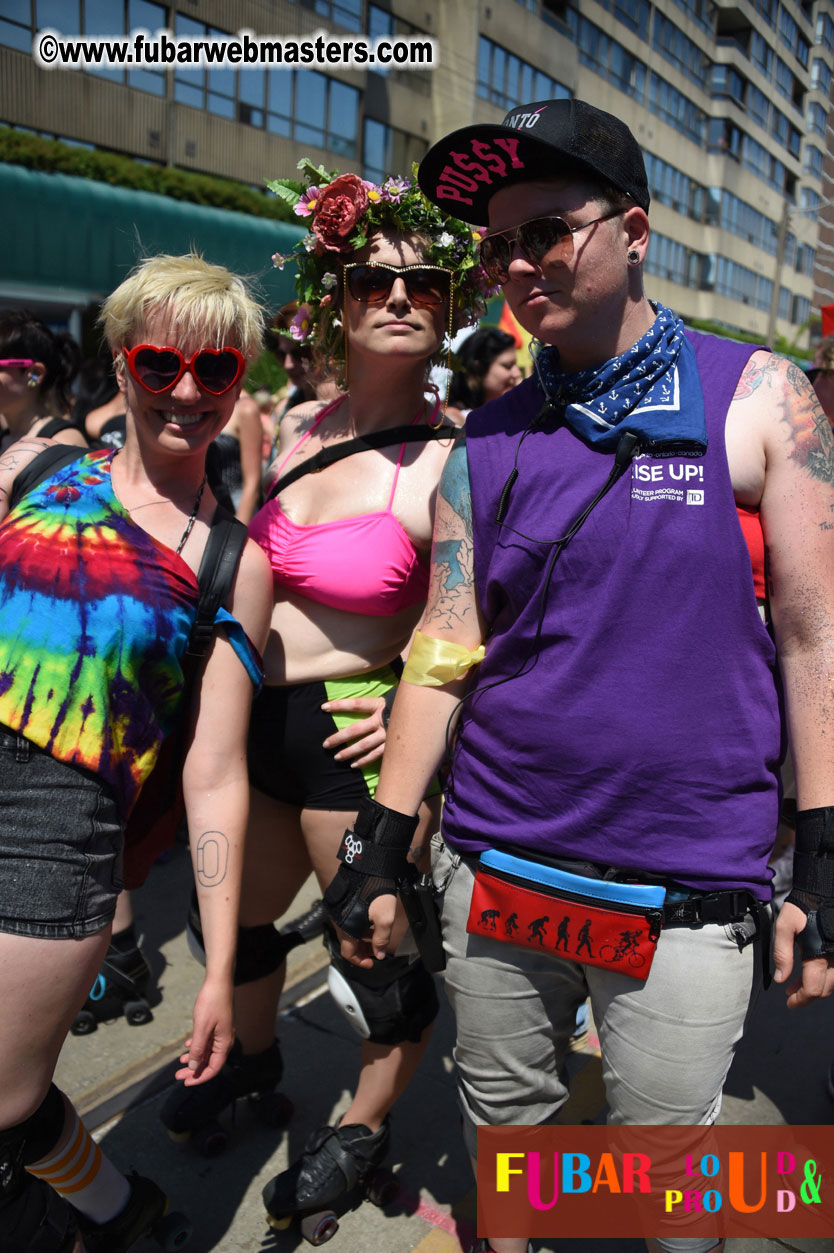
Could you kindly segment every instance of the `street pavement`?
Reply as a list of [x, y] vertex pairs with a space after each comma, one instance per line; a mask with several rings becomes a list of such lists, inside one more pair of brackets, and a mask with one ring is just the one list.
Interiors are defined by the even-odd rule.
[[[231, 1131], [231, 1145], [224, 1155], [206, 1159], [190, 1144], [173, 1144], [159, 1122], [159, 1108], [173, 1084], [174, 1064], [186, 1035], [202, 970], [188, 952], [183, 929], [191, 881], [187, 852], [178, 844], [164, 864], [157, 864], [134, 900], [137, 929], [157, 980], [153, 1022], [131, 1028], [123, 1018], [102, 1025], [92, 1035], [67, 1039], [55, 1080], [73, 1098], [95, 1137], [120, 1168], [150, 1175], [167, 1191], [173, 1209], [185, 1211], [195, 1228], [188, 1253], [284, 1253], [307, 1248], [296, 1227], [279, 1233], [266, 1225], [261, 1197], [264, 1184], [298, 1155], [310, 1131], [337, 1118], [346, 1106], [358, 1063], [359, 1040], [326, 993], [324, 950], [316, 939], [290, 954], [288, 981], [277, 1024], [286, 1066], [281, 1088], [295, 1104], [295, 1115], [286, 1129], [264, 1127], [244, 1101], [224, 1120]], [[393, 1112], [391, 1166], [400, 1184], [396, 1198], [381, 1210], [368, 1203], [345, 1214], [329, 1247], [336, 1253], [462, 1253], [474, 1236], [474, 1194], [469, 1163], [461, 1140], [455, 1095], [452, 1016], [441, 994], [441, 1014], [416, 1078]], [[827, 1093], [826, 1076], [834, 1057], [834, 999], [798, 1012], [785, 1009], [783, 992], [774, 986], [760, 1000], [727, 1081], [721, 1122], [733, 1124], [834, 1124], [834, 1103]], [[570, 1058], [571, 1100], [563, 1121], [600, 1120], [604, 1105], [593, 1023], [586, 1048]], [[834, 1240], [728, 1240], [726, 1253], [834, 1253]], [[552, 1239], [535, 1243], [538, 1253], [564, 1253], [581, 1248], [584, 1253], [646, 1253], [642, 1240], [570, 1240]], [[310, 882], [292, 912], [301, 913], [318, 894]], [[159, 1246], [147, 1239], [135, 1246], [136, 1253], [153, 1253]]]

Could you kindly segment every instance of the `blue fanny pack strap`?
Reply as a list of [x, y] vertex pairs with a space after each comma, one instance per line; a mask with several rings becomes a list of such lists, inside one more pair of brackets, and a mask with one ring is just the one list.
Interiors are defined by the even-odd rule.
[[497, 850], [489, 850], [480, 854], [479, 865], [485, 869], [511, 875], [539, 885], [600, 901], [637, 907], [662, 908], [667, 891], [663, 885], [644, 885], [619, 882], [582, 876]]

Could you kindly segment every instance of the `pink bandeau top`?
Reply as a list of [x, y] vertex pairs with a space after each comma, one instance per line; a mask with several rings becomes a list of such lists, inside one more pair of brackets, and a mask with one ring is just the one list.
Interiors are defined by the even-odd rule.
[[[266, 554], [272, 567], [274, 584], [332, 608], [370, 616], [394, 615], [426, 600], [428, 588], [428, 566], [420, 557], [392, 508], [405, 447], [401, 445], [386, 510], [310, 525], [295, 524], [283, 511], [276, 495], [257, 513], [250, 524], [249, 533]], [[303, 442], [315, 431], [323, 419], [343, 400], [341, 396], [322, 410], [309, 430], [299, 439], [278, 468], [278, 475]]]

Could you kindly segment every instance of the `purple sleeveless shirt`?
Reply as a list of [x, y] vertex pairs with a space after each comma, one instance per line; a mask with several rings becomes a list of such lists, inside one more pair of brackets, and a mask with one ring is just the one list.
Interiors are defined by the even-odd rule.
[[[781, 725], [774, 646], [758, 614], [749, 555], [737, 516], [725, 450], [724, 421], [740, 375], [755, 347], [691, 332], [704, 393], [709, 448], [703, 458], [640, 456], [592, 513], [558, 559], [548, 591], [536, 663], [523, 674], [465, 702], [443, 822], [444, 837], [459, 851], [473, 853], [510, 843], [552, 855], [660, 874], [701, 889], [748, 888], [763, 900], [770, 898], [768, 860], [777, 826]], [[549, 541], [562, 535], [602, 486], [614, 457], [591, 450], [564, 427], [527, 436], [502, 529], [494, 521], [502, 487], [510, 473], [519, 438], [544, 401], [534, 377], [467, 419], [467, 444], [474, 517], [474, 559], [477, 596], [487, 626], [486, 655], [471, 681], [478, 690], [517, 671], [535, 637]]]

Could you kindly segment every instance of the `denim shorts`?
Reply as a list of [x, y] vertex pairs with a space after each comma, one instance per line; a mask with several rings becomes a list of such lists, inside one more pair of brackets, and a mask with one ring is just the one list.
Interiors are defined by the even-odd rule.
[[100, 931], [112, 921], [117, 897], [122, 888], [123, 827], [111, 789], [93, 775], [58, 760], [14, 732], [0, 725], [0, 931], [39, 938], [82, 938]]

